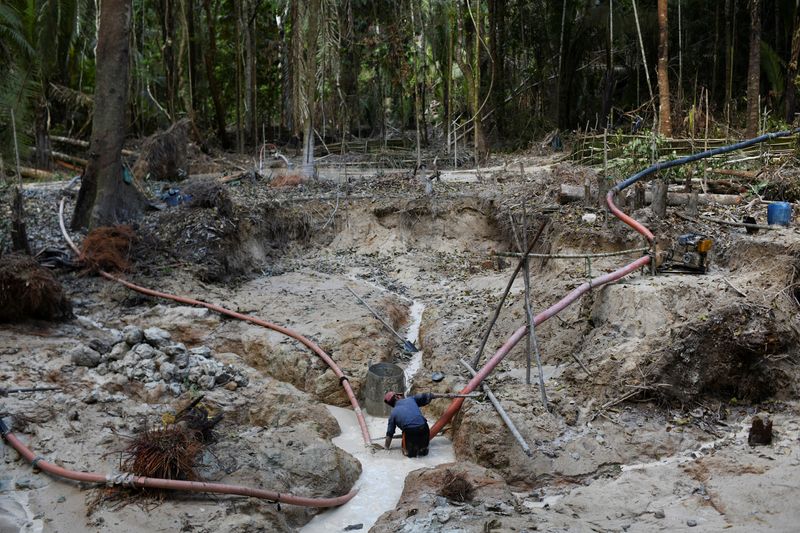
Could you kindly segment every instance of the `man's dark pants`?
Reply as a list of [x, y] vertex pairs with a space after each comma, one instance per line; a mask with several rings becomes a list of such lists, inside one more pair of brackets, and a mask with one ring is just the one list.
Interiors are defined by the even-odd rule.
[[430, 429], [427, 423], [423, 425], [405, 429], [402, 434], [402, 447], [404, 455], [409, 457], [426, 456], [429, 450]]

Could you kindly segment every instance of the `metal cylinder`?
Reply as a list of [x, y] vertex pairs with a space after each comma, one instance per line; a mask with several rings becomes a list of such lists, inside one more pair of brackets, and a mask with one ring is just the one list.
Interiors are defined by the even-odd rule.
[[370, 366], [367, 373], [364, 389], [364, 403], [367, 413], [374, 416], [388, 417], [391, 411], [391, 407], [384, 403], [384, 397], [387, 391], [391, 391], [403, 393], [405, 390], [405, 379], [403, 369], [393, 363], [381, 362]]

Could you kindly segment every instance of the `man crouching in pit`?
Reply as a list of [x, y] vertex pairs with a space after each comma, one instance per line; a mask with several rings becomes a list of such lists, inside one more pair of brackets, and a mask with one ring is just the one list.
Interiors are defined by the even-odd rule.
[[393, 408], [389, 417], [384, 449], [389, 449], [397, 426], [402, 430], [402, 452], [408, 457], [427, 456], [429, 449], [430, 431], [427, 421], [419, 408], [429, 404], [434, 397], [433, 393], [424, 393], [415, 395], [406, 399], [403, 394], [390, 391], [384, 396], [384, 401]]

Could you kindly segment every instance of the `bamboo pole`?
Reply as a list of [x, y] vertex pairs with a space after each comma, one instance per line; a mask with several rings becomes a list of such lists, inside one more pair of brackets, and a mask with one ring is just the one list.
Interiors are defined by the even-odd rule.
[[[533, 453], [529, 446], [518, 430], [515, 425], [501, 405], [499, 401], [485, 382], [482, 382], [481, 385], [484, 393], [490, 401], [499, 415], [514, 437], [520, 445], [527, 456], [532, 457]], [[478, 373], [465, 361], [463, 359], [459, 359], [460, 363], [466, 368], [473, 377]]]

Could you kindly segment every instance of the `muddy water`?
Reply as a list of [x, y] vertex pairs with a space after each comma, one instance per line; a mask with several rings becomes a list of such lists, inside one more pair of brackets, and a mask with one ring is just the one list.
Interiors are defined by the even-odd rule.
[[[362, 474], [355, 486], [359, 491], [356, 497], [345, 505], [319, 514], [300, 531], [307, 533], [324, 533], [343, 530], [348, 525], [363, 524], [361, 531], [367, 531], [383, 513], [395, 507], [403, 490], [405, 478], [411, 471], [455, 461], [451, 442], [443, 437], [437, 437], [431, 443], [428, 457], [410, 459], [403, 456], [397, 440], [393, 442], [391, 450], [372, 451], [365, 447], [354, 413], [348, 409], [327, 406], [339, 424], [343, 434], [333, 439], [334, 444], [356, 457], [362, 465]], [[376, 417], [366, 416], [370, 434], [379, 438], [381, 443], [386, 430], [386, 419]]]

